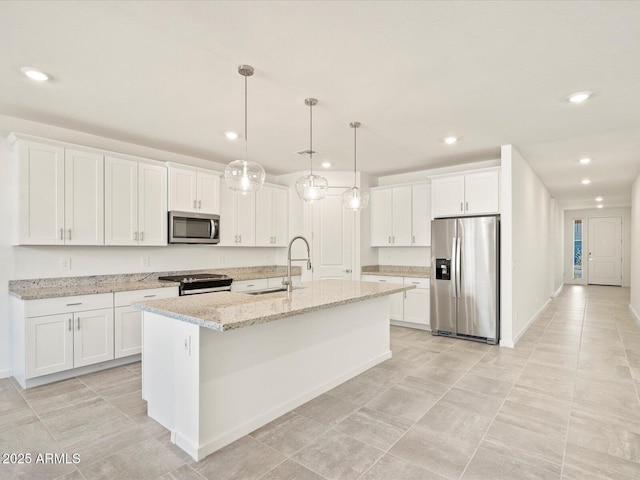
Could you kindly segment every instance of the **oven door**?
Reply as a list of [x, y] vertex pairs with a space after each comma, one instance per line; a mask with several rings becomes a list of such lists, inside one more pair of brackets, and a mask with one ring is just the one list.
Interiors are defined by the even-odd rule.
[[219, 243], [219, 225], [220, 219], [219, 215], [204, 214], [188, 212], [170, 211], [168, 222], [169, 227], [168, 242], [172, 244], [176, 244], [180, 243], [187, 244], [214, 244]]

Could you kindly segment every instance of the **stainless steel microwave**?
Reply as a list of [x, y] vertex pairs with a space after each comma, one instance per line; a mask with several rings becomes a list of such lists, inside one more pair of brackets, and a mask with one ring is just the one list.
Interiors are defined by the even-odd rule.
[[170, 211], [168, 221], [168, 243], [173, 244], [217, 244], [220, 240], [220, 219], [219, 215], [177, 211]]

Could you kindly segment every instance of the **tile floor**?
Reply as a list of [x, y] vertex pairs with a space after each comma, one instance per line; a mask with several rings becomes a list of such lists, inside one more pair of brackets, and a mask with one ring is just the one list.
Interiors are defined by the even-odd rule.
[[423, 331], [392, 327], [392, 346], [394, 358], [358, 376], [197, 463], [170, 443], [168, 431], [146, 416], [146, 406], [140, 395], [140, 363], [23, 391], [10, 379], [0, 380], [0, 452], [21, 452], [79, 453], [79, 464], [46, 464], [14, 465], [0, 464], [0, 479], [221, 479], [225, 480], [326, 479], [398, 480], [447, 479], [640, 479], [640, 326], [628, 313], [629, 289], [592, 287], [566, 287], [531, 327], [514, 350], [433, 336]]

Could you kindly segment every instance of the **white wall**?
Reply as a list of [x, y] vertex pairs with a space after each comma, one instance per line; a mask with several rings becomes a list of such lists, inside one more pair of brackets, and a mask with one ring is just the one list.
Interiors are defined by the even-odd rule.
[[[587, 258], [589, 235], [589, 218], [606, 217], [622, 217], [622, 239], [623, 243], [622, 254], [622, 287], [628, 287], [630, 283], [631, 267], [630, 257], [631, 253], [631, 208], [604, 208], [600, 209], [565, 210], [564, 234], [565, 242], [563, 246], [565, 260], [563, 267], [565, 282], [567, 284], [587, 284], [589, 263]], [[583, 280], [573, 280], [573, 219], [583, 219]]]
[[[174, 270], [281, 264], [286, 257], [286, 248], [237, 248], [208, 245], [172, 245], [164, 247], [104, 247], [26, 246], [11, 246], [13, 226], [11, 193], [14, 187], [11, 183], [11, 152], [5, 137], [12, 131], [163, 161], [170, 161], [222, 171], [225, 165], [205, 160], [179, 155], [60, 128], [0, 115], [0, 226], [0, 316], [0, 378], [10, 374], [8, 280], [17, 279], [163, 271]], [[61, 258], [71, 258], [71, 270], [60, 270]], [[148, 257], [150, 266], [142, 267], [142, 257]]]
[[550, 202], [550, 228], [549, 226], [551, 244], [550, 253], [551, 264], [549, 269], [550, 273], [550, 296], [556, 296], [560, 291], [564, 284], [564, 271], [563, 267], [564, 263], [564, 210], [553, 197]]
[[550, 247], [553, 243], [550, 231], [550, 194], [520, 154], [510, 145], [504, 145], [502, 149], [502, 219], [501, 312], [501, 345], [513, 346], [519, 339], [549, 300], [550, 281], [549, 268], [554, 268], [550, 253]]
[[640, 320], [640, 176], [638, 176], [632, 186], [632, 190], [630, 220], [631, 225], [630, 230], [631, 245], [630, 254], [630, 309], [635, 316], [636, 320]]

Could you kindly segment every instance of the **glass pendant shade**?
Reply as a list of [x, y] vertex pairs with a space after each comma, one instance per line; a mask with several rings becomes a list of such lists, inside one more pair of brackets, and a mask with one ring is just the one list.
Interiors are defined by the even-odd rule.
[[235, 160], [226, 166], [224, 174], [225, 180], [228, 188], [239, 193], [245, 194], [260, 190], [264, 183], [265, 179], [265, 171], [263, 167], [257, 163], [247, 160]]
[[345, 190], [342, 195], [342, 201], [344, 209], [350, 209], [356, 211], [367, 207], [369, 199], [369, 192], [361, 192], [360, 189], [354, 186]]
[[326, 178], [311, 173], [310, 174], [299, 178], [296, 182], [296, 190], [299, 197], [303, 200], [311, 203], [315, 201], [324, 199], [328, 190], [328, 182]]

